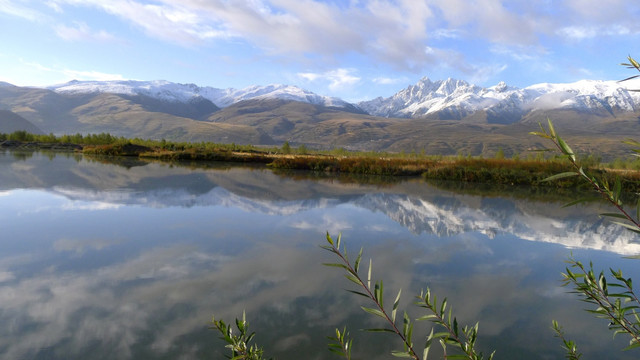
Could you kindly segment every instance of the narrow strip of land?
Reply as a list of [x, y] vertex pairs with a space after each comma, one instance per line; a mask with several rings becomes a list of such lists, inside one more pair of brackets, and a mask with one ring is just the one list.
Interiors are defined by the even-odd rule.
[[[172, 143], [164, 141], [133, 141], [118, 139], [108, 144], [87, 144], [57, 141], [53, 142], [7, 140], [0, 142], [0, 148], [18, 150], [73, 151], [96, 157], [135, 157], [140, 159], [169, 162], [182, 161], [200, 162], [215, 161], [262, 164], [274, 169], [305, 170], [314, 172], [394, 176], [420, 176], [426, 179], [433, 179], [514, 185], [549, 186], [564, 188], [585, 187], [585, 183], [577, 177], [570, 177], [551, 182], [543, 182], [546, 177], [572, 170], [570, 164], [563, 158], [511, 159], [498, 158], [490, 159], [457, 156], [449, 157], [408, 154], [368, 153], [353, 153], [342, 151], [338, 154], [314, 152], [304, 149], [304, 153], [297, 153], [291, 148], [261, 148], [243, 145], [200, 143]], [[628, 192], [640, 192], [640, 172], [636, 170], [624, 170], [606, 169], [595, 164], [588, 170], [606, 182], [613, 183], [617, 177], [622, 180], [623, 189]]]

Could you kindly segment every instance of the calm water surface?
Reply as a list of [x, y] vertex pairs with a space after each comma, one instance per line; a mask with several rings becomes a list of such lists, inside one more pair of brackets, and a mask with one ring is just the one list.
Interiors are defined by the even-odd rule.
[[[569, 337], [577, 339], [586, 359], [637, 359], [638, 352], [621, 353], [627, 339], [621, 336], [613, 340], [604, 323], [581, 310], [586, 306], [559, 284], [565, 260], [571, 252], [580, 260], [593, 260], [597, 268], [622, 268], [627, 275], [640, 279], [640, 261], [622, 258], [640, 252], [637, 238], [597, 217], [604, 207], [560, 208], [565, 200], [552, 193], [538, 198], [519, 190], [507, 190], [499, 197], [496, 191], [452, 184], [436, 186], [413, 180], [382, 185], [370, 178], [367, 185], [335, 179], [311, 179], [300, 173], [286, 177], [261, 168], [242, 168], [219, 165], [205, 170], [134, 161], [112, 164], [66, 155], [21, 154], [0, 153], [0, 353], [2, 359], [221, 359], [226, 354], [216, 332], [207, 329], [212, 315], [231, 321], [245, 311], [258, 341], [269, 355], [282, 359], [335, 359], [326, 349], [326, 336], [348, 323], [359, 359], [389, 359], [389, 351], [398, 347], [396, 339], [385, 334], [364, 334], [357, 329], [382, 325], [359, 308], [363, 300], [342, 290], [351, 286], [338, 270], [320, 265], [335, 260], [320, 248], [326, 232], [341, 234], [353, 253], [364, 246], [366, 259], [373, 257], [374, 278], [384, 278], [389, 303], [401, 287], [411, 316], [423, 315], [412, 304], [413, 294], [428, 286], [438, 295], [448, 297], [461, 324], [480, 322], [480, 347], [484, 350], [497, 349], [496, 359], [561, 359], [564, 355], [550, 328], [552, 318], [562, 322]], [[427, 325], [419, 322], [415, 342], [420, 343]]]

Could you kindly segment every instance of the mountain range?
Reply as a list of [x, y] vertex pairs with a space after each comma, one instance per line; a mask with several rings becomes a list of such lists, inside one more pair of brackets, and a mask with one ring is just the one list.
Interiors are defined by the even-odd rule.
[[189, 141], [207, 141], [262, 145], [278, 145], [288, 140], [292, 145], [304, 144], [313, 148], [341, 147], [356, 150], [418, 151], [433, 154], [466, 154], [491, 156], [500, 148], [508, 155], [522, 152], [537, 145], [537, 140], [526, 134], [536, 129], [538, 122], [550, 117], [580, 151], [620, 157], [626, 150], [618, 141], [640, 131], [640, 93], [629, 90], [619, 82], [586, 80], [567, 84], [537, 84], [521, 89], [502, 83], [486, 88], [453, 79], [433, 81], [427, 77], [387, 98], [381, 97], [353, 104], [338, 98], [319, 95], [295, 86], [283, 85], [253, 86], [242, 89], [222, 89], [161, 81], [76, 81], [42, 88], [20, 87], [0, 82], [0, 132], [13, 132], [19, 122], [30, 132], [74, 133], [107, 132], [120, 136]]
[[566, 84], [553, 84], [545, 83], [533, 85], [522, 89], [508, 86], [504, 81], [493, 87], [484, 88], [459, 80], [449, 79], [442, 81], [433, 81], [424, 77], [417, 84], [410, 86], [387, 98], [380, 97], [373, 100], [359, 103], [360, 107], [373, 115], [389, 117], [416, 118], [464, 119], [480, 111], [487, 112], [487, 122], [510, 123], [516, 122], [529, 113], [542, 110], [570, 110], [588, 113], [607, 113], [613, 116], [619, 112], [633, 112], [640, 109], [640, 93], [628, 90], [615, 81], [597, 81], [587, 80]]

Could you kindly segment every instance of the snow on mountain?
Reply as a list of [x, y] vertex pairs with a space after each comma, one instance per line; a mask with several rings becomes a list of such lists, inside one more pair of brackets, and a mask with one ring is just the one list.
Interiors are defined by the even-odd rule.
[[223, 108], [244, 100], [273, 98], [305, 102], [317, 105], [336, 107], [353, 110], [359, 108], [374, 116], [408, 118], [419, 118], [433, 115], [443, 119], [462, 119], [478, 111], [484, 111], [498, 121], [505, 122], [515, 122], [527, 113], [534, 110], [566, 109], [591, 112], [604, 111], [611, 113], [615, 111], [633, 111], [640, 110], [640, 93], [628, 90], [625, 85], [615, 81], [582, 80], [577, 82], [564, 84], [542, 83], [523, 88], [512, 87], [503, 82], [491, 87], [485, 88], [452, 78], [434, 81], [426, 77], [388, 98], [380, 97], [354, 105], [335, 97], [322, 96], [295, 86], [276, 84], [264, 86], [250, 86], [243, 89], [202, 87], [192, 84], [181, 84], [164, 81], [76, 81], [47, 87], [59, 93], [76, 94], [103, 92], [130, 95], [143, 95], [167, 101], [187, 103], [203, 99], [209, 100], [219, 107]]
[[640, 110], [640, 94], [629, 90], [617, 81], [604, 81], [584, 80], [573, 83], [562, 84], [540, 83], [522, 89], [508, 86], [503, 82], [488, 88], [479, 87], [461, 80], [452, 79], [433, 81], [425, 77], [416, 84], [410, 86], [387, 98], [380, 97], [370, 101], [360, 102], [358, 106], [373, 115], [389, 117], [416, 118], [438, 113], [441, 118], [461, 119], [477, 111], [485, 111], [491, 114], [500, 115], [509, 114], [521, 116], [532, 110], [567, 109], [586, 111], [604, 110], [610, 112], [615, 110], [630, 111]]
[[118, 81], [79, 81], [75, 80], [67, 83], [46, 87], [59, 93], [74, 94], [97, 93], [111, 93], [129, 95], [143, 95], [167, 101], [188, 103], [201, 98], [209, 100], [219, 107], [223, 108], [244, 100], [272, 98], [305, 102], [317, 105], [336, 107], [353, 107], [353, 105], [335, 97], [322, 96], [295, 86], [276, 84], [261, 86], [254, 85], [243, 89], [221, 89], [210, 87], [202, 87], [192, 84], [179, 84], [161, 80], [155, 81], [136, 81], [132, 80]]
[[581, 216], [559, 220], [543, 211], [537, 211], [528, 203], [524, 205], [515, 200], [498, 200], [513, 208], [510, 212], [503, 212], [501, 204], [489, 201], [480, 206], [470, 206], [453, 196], [439, 196], [429, 199], [404, 194], [372, 193], [345, 199], [323, 197], [299, 200], [271, 200], [255, 199], [237, 194], [221, 187], [215, 187], [204, 193], [194, 193], [184, 189], [158, 189], [143, 192], [133, 191], [91, 190], [55, 187], [52, 192], [74, 200], [82, 209], [96, 209], [115, 208], [125, 205], [136, 205], [157, 208], [169, 207], [220, 206], [237, 208], [249, 212], [280, 216], [293, 215], [314, 209], [332, 209], [346, 202], [361, 209], [383, 214], [415, 234], [434, 234], [440, 237], [449, 237], [471, 232], [481, 233], [490, 238], [503, 234], [512, 234], [524, 240], [559, 244], [571, 248], [597, 249], [627, 255], [637, 254], [640, 250], [634, 234], [617, 225], [604, 221], [595, 213], [586, 220]]
[[519, 201], [503, 200], [513, 207], [513, 212], [503, 212], [499, 204], [484, 203], [482, 207], [471, 207], [451, 197], [443, 196], [433, 199], [427, 199], [399, 194], [379, 194], [366, 195], [353, 201], [354, 205], [384, 214], [416, 234], [424, 233], [447, 237], [470, 232], [477, 232], [492, 238], [500, 234], [512, 234], [524, 240], [559, 244], [571, 248], [599, 249], [626, 255], [637, 254], [640, 248], [635, 235], [621, 227], [601, 219], [595, 214], [587, 220], [579, 217], [559, 220], [543, 212], [527, 211], [529, 205], [520, 207]]
[[322, 96], [295, 86], [275, 84], [264, 86], [250, 86], [240, 90], [231, 88], [223, 90], [215, 99], [211, 99], [218, 107], [225, 107], [243, 100], [273, 98], [305, 102], [318, 105], [338, 107], [346, 107], [352, 105], [342, 100], [334, 97]]
[[133, 80], [117, 81], [80, 81], [74, 80], [67, 83], [46, 87], [49, 89], [59, 93], [72, 94], [101, 93], [111, 93], [127, 95], [144, 95], [164, 100], [179, 102], [188, 102], [198, 97], [197, 90], [197, 86], [177, 84], [166, 81], [137, 81]]

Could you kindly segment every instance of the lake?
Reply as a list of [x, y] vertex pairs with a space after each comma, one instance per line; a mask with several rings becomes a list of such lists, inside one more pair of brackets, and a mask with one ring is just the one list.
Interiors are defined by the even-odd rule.
[[[339, 270], [321, 265], [336, 260], [322, 248], [327, 230], [334, 237], [340, 233], [353, 256], [364, 246], [364, 264], [373, 259], [373, 278], [384, 280], [387, 304], [391, 304], [399, 288], [404, 289], [401, 305], [413, 318], [423, 315], [413, 304], [415, 294], [428, 286], [439, 298], [447, 296], [461, 325], [480, 322], [479, 347], [486, 353], [495, 348], [497, 359], [561, 359], [564, 354], [550, 327], [552, 318], [558, 320], [588, 359], [637, 359], [639, 351], [621, 352], [628, 339], [621, 335], [614, 339], [604, 320], [594, 318], [583, 310], [586, 306], [559, 284], [569, 254], [584, 262], [593, 261], [596, 269], [621, 268], [626, 275], [640, 280], [640, 261], [623, 257], [640, 253], [639, 238], [600, 218], [597, 213], [610, 210], [604, 204], [561, 208], [576, 193], [524, 188], [503, 188], [455, 183], [427, 183], [422, 180], [315, 176], [306, 172], [276, 173], [261, 167], [236, 167], [228, 164], [172, 165], [127, 159], [114, 161], [89, 159], [79, 155], [0, 152], [0, 324], [0, 357], [4, 359], [220, 359], [227, 354], [217, 332], [208, 329], [212, 315], [230, 322], [244, 311], [257, 340], [268, 355], [283, 359], [338, 359], [326, 349], [327, 337], [346, 324], [354, 338], [355, 359], [390, 359], [389, 351], [402, 347], [391, 334], [365, 333], [358, 329], [384, 325], [360, 309], [365, 299], [343, 290], [354, 289]], [[414, 341], [420, 345], [429, 323], [417, 323]]]

